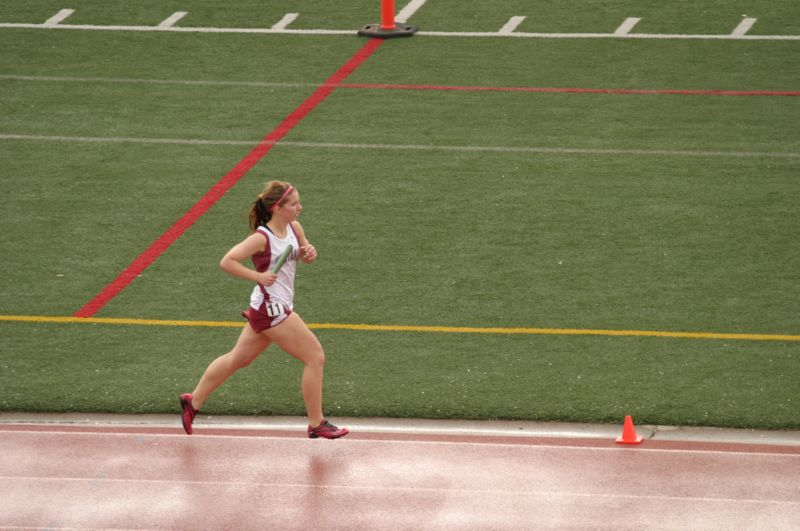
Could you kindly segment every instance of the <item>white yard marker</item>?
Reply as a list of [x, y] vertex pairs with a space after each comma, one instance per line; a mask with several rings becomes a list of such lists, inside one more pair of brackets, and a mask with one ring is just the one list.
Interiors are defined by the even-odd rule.
[[395, 17], [396, 22], [404, 23], [408, 21], [415, 12], [425, 4], [426, 0], [411, 0]]
[[641, 18], [632, 17], [628, 17], [614, 32], [615, 35], [627, 35], [633, 28], [641, 19]]
[[[434, 37], [519, 38], [546, 39], [610, 39], [608, 38], [675, 40], [717, 40], [776, 41], [800, 41], [800, 35], [749, 35], [745, 33], [757, 19], [747, 18], [742, 21], [732, 34], [663, 34], [627, 33], [639, 19], [630, 17], [613, 33], [541, 33], [512, 31], [508, 33], [490, 32], [462, 32], [418, 31], [417, 35]], [[79, 31], [171, 32], [189, 33], [240, 34], [286, 34], [309, 35], [352, 35], [353, 29], [295, 29], [208, 27], [111, 25], [67, 24], [59, 23], [72, 14], [75, 10], [65, 9], [43, 23], [10, 23], [0, 22], [0, 29], [15, 28], [47, 30], [56, 29]], [[395, 19], [399, 21], [406, 20], [420, 7], [424, 4], [425, 0], [412, 0]]]
[[509, 35], [525, 20], [526, 16], [512, 16], [508, 21], [499, 31], [498, 33], [504, 35]]
[[61, 9], [58, 13], [47, 20], [43, 25], [46, 26], [55, 26], [67, 18], [74, 13], [74, 9]]
[[744, 36], [752, 27], [757, 20], [756, 18], [748, 18], [743, 19], [733, 31], [730, 35], [737, 36]]
[[297, 13], [287, 13], [281, 20], [271, 27], [271, 29], [276, 30], [282, 30], [287, 28], [289, 24], [290, 24], [296, 20], [299, 14]]
[[189, 13], [180, 11], [174, 13], [169, 17], [163, 21], [157, 26], [162, 27], [173, 27], [175, 23], [176, 23], [181, 19]]

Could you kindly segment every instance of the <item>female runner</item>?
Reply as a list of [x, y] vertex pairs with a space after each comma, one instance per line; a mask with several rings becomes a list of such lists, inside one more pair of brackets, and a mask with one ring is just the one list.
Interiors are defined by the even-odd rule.
[[[293, 312], [294, 284], [297, 259], [309, 264], [317, 259], [316, 249], [309, 242], [296, 218], [303, 210], [297, 190], [287, 182], [273, 181], [268, 183], [251, 207], [249, 215], [251, 234], [227, 252], [219, 265], [228, 274], [257, 283], [251, 294], [250, 306], [243, 314], [247, 321], [233, 349], [210, 363], [193, 392], [181, 395], [182, 421], [186, 433], [193, 434], [192, 423], [199, 410], [214, 390], [238, 370], [248, 365], [273, 343], [304, 364], [301, 382], [301, 388], [309, 422], [308, 437], [335, 439], [349, 434], [348, 428], [339, 428], [324, 419], [322, 408], [323, 373], [325, 358], [321, 344], [299, 315]], [[278, 258], [289, 244], [294, 249], [276, 275], [272, 270]], [[251, 269], [242, 263], [247, 257], [252, 259], [255, 269]]]

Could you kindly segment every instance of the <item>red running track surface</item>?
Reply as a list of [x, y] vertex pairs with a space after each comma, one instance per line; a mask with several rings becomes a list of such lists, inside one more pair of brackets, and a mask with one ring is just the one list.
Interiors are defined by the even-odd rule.
[[608, 529], [800, 529], [800, 447], [735, 444], [652, 441], [633, 447], [616, 445], [613, 440], [477, 436], [446, 436], [355, 433], [336, 441], [306, 439], [299, 432], [209, 429], [189, 437], [177, 429], [137, 427], [85, 427], [42, 425], [1, 425], [0, 430], [0, 528], [297, 529], [535, 529], [549, 528]]

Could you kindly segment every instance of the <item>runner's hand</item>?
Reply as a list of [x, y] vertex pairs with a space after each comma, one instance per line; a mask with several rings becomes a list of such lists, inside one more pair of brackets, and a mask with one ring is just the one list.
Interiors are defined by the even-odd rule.
[[274, 284], [277, 278], [277, 275], [271, 271], [265, 271], [257, 274], [257, 279], [256, 279], [258, 283], [266, 286], [270, 286]]
[[300, 247], [300, 254], [301, 260], [305, 263], [310, 263], [317, 259], [317, 252], [314, 246], [310, 244]]

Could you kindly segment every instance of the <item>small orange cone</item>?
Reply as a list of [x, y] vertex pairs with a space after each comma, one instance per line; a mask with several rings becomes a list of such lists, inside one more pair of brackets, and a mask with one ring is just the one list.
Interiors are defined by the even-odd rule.
[[622, 435], [615, 440], [619, 444], [642, 444], [642, 436], [637, 436], [631, 415], [627, 415], [625, 418]]

